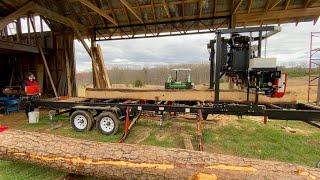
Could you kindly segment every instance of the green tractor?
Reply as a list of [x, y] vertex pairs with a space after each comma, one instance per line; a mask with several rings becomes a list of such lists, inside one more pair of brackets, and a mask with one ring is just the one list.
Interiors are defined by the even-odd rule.
[[[190, 73], [191, 69], [173, 69], [172, 68], [171, 73], [167, 79], [167, 80], [165, 83], [165, 89], [193, 89], [194, 87], [194, 83], [192, 82]], [[181, 77], [182, 75], [182, 79]]]

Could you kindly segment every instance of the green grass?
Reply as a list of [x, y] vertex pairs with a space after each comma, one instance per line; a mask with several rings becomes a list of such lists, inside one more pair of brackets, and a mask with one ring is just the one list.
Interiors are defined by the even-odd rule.
[[15, 162], [0, 160], [0, 179], [3, 180], [46, 180], [57, 179], [61, 179], [67, 174], [65, 173], [48, 168], [23, 163], [19, 162]]
[[[314, 129], [310, 125], [308, 130], [310, 134], [306, 135], [295, 133], [285, 132], [281, 130], [281, 126], [287, 123], [283, 121], [271, 121], [267, 126], [259, 123], [246, 120], [243, 120], [238, 122], [236, 126], [232, 124], [216, 129], [205, 129], [203, 135], [204, 143], [212, 146], [216, 146], [222, 152], [239, 156], [246, 157], [282, 161], [315, 167], [316, 163], [320, 160], [320, 133], [318, 129]], [[290, 122], [289, 126], [293, 128], [297, 127], [301, 129], [307, 129], [305, 123], [299, 122]]]
[[[224, 125], [208, 123], [204, 123], [203, 138], [205, 151], [210, 152], [227, 154], [251, 158], [255, 158], [288, 162], [313, 167], [320, 159], [320, 130], [303, 122], [270, 121], [265, 125], [258, 121], [248, 120], [251, 118], [247, 117], [245, 119], [232, 121]], [[188, 122], [182, 121], [176, 122], [175, 120], [169, 121], [165, 121], [163, 130], [159, 128], [159, 121], [143, 119], [137, 122], [127, 138], [126, 143], [136, 143], [139, 139], [143, 138], [140, 144], [165, 147], [184, 148], [184, 140], [182, 134], [187, 134], [192, 136], [192, 144], [196, 151], [197, 141], [196, 121]], [[118, 133], [114, 136], [106, 136], [102, 135], [96, 130], [82, 133], [76, 132], [71, 128], [67, 116], [59, 116], [53, 125], [48, 118], [42, 118], [38, 124], [28, 124], [25, 122], [14, 128], [31, 131], [43, 132], [70, 137], [95, 141], [106, 142], [118, 142], [124, 129], [120, 128]], [[65, 173], [45, 168], [17, 162], [4, 161], [0, 161], [0, 179], [60, 179]], [[304, 133], [296, 133], [284, 132], [282, 127], [287, 126], [299, 130]], [[51, 127], [59, 123], [64, 126], [51, 131], [47, 131]], [[145, 138], [140, 136], [146, 131], [149, 132]], [[121, 123], [120, 127], [125, 126]]]

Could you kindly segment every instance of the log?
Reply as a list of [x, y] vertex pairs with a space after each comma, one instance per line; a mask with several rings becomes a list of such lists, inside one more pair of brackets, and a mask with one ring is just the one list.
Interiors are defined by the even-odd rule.
[[[153, 89], [114, 89], [92, 88], [87, 88], [85, 93], [87, 98], [110, 99], [116, 99], [151, 100], [174, 101], [206, 101], [211, 102], [209, 101], [214, 101], [214, 92], [211, 90], [175, 90]], [[247, 102], [247, 96], [246, 92], [238, 90], [221, 90], [220, 95], [220, 100], [230, 102]], [[271, 103], [278, 104], [282, 103], [295, 104], [296, 102], [296, 97], [291, 95], [286, 95], [281, 98], [271, 98], [260, 94], [259, 98], [259, 102], [263, 104]], [[254, 100], [255, 94], [250, 94], [250, 101], [252, 102], [256, 101]]]
[[70, 173], [81, 175], [88, 175], [111, 179], [145, 179], [149, 178], [158, 179], [200, 179], [204, 178], [219, 179], [312, 179], [320, 178], [320, 169], [306, 167], [279, 162], [267, 161], [243, 158], [226, 155], [217, 154], [188, 150], [129, 144], [101, 143], [34, 132], [30, 132], [15, 130], [7, 130], [0, 133], [0, 158], [8, 160], [17, 160], [50, 167]]

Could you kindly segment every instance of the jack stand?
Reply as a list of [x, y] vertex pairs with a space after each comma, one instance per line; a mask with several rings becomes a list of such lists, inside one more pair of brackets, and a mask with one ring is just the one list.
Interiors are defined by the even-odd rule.
[[127, 107], [126, 112], [125, 125], [125, 129], [123, 134], [120, 140], [119, 139], [119, 143], [123, 143], [127, 137], [130, 131], [130, 130], [138, 119], [139, 119], [142, 113], [142, 111], [140, 111], [138, 115], [134, 117], [132, 121], [130, 123], [130, 119], [129, 117], [131, 109], [132, 108]]
[[197, 121], [197, 132], [199, 144], [199, 151], [203, 151], [204, 149], [203, 143], [202, 128], [202, 122], [203, 118], [202, 111], [200, 110], [198, 110]]
[[126, 112], [125, 125], [125, 129], [123, 134], [119, 142], [119, 143], [123, 143], [127, 136], [129, 132], [129, 127], [130, 123], [129, 114], [131, 110], [129, 107], [127, 107]]
[[164, 117], [164, 113], [162, 111], [160, 118], [160, 130], [163, 130], [163, 125]]
[[56, 110], [50, 110], [48, 114], [49, 116], [51, 126], [52, 125], [54, 124], [56, 113], [57, 113]]
[[265, 115], [263, 121], [264, 124], [267, 124], [268, 120], [268, 116]]

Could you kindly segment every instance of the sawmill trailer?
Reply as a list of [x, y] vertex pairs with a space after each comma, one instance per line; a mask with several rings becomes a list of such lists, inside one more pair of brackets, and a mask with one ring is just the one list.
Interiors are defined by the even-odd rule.
[[[281, 31], [281, 27], [269, 26], [264, 27], [255, 27], [217, 30], [215, 39], [210, 41], [208, 47], [210, 54], [210, 86], [215, 98], [211, 101], [187, 101], [150, 99], [146, 100], [130, 98], [106, 98], [102, 97], [88, 98], [62, 98], [44, 99], [36, 100], [31, 103], [36, 107], [51, 109], [51, 118], [56, 114], [69, 113], [71, 124], [76, 131], [86, 131], [91, 129], [95, 125], [104, 134], [108, 135], [115, 134], [118, 129], [120, 120], [125, 120], [125, 131], [121, 142], [125, 139], [131, 128], [142, 112], [146, 111], [150, 111], [160, 115], [160, 124], [161, 126], [165, 114], [178, 113], [189, 113], [197, 115], [198, 131], [201, 132], [201, 122], [210, 114], [215, 114], [259, 116], [264, 117], [265, 124], [269, 118], [283, 120], [301, 120], [315, 125], [319, 127], [319, 123], [320, 117], [320, 107], [314, 105], [298, 103], [284, 103], [276, 104], [268, 103], [260, 104], [259, 100], [259, 96], [265, 96], [271, 98], [280, 98], [285, 95], [287, 83], [287, 74], [284, 73], [277, 67], [275, 58], [261, 58], [262, 41], [267, 38]], [[226, 101], [220, 99], [220, 80], [223, 76], [227, 76], [233, 79], [234, 83], [240, 87], [246, 87], [247, 99], [245, 102]], [[250, 96], [254, 95], [254, 101]], [[223, 35], [231, 35], [228, 37]]]
[[304, 121], [319, 127], [320, 125], [316, 124], [320, 119], [320, 108], [316, 106], [301, 103], [295, 104], [271, 104], [257, 105], [252, 103], [250, 104], [243, 104], [228, 102], [224, 102], [214, 103], [210, 102], [206, 103], [202, 103], [193, 101], [187, 102], [180, 102], [131, 100], [107, 99], [70, 98], [65, 99], [53, 98], [50, 99], [41, 99], [33, 102], [36, 107], [49, 109], [55, 111], [50, 111], [51, 118], [59, 114], [68, 113], [72, 127], [77, 131], [86, 131], [91, 130], [95, 125], [103, 134], [108, 135], [115, 134], [117, 131], [121, 120], [127, 121], [126, 122], [125, 134], [127, 134], [142, 112], [150, 111], [160, 115], [160, 124], [161, 126], [165, 114], [182, 113], [196, 114], [198, 118], [198, 121], [204, 119], [210, 114], [221, 114], [243, 116], [243, 115], [252, 116], [262, 116], [265, 124], [269, 118], [277, 120], [285, 120]]

